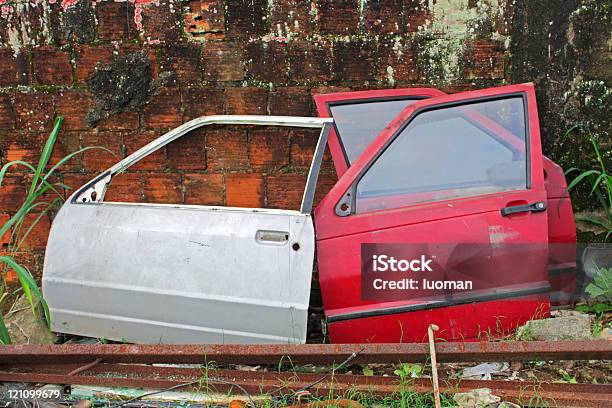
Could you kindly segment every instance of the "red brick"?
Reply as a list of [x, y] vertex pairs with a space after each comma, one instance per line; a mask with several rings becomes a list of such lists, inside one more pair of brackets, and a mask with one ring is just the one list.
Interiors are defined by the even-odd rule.
[[27, 85], [29, 82], [29, 67], [28, 56], [25, 50], [21, 50], [16, 56], [12, 48], [0, 48], [0, 61], [3, 61], [0, 65], [0, 86], [4, 86]]
[[12, 102], [8, 95], [0, 95], [0, 130], [10, 130], [15, 128], [15, 114]]
[[26, 196], [26, 192], [25, 181], [22, 177], [10, 175], [4, 176], [4, 178], [0, 187], [0, 209], [4, 212], [15, 212], [21, 207]]
[[46, 85], [69, 85], [72, 81], [72, 66], [70, 62], [70, 54], [64, 51], [58, 50], [52, 47], [40, 47], [32, 49], [32, 62], [34, 79], [36, 83]]
[[122, 138], [121, 134], [116, 132], [97, 131], [82, 134], [81, 147], [92, 147], [94, 146], [103, 148], [108, 150], [98, 149], [92, 149], [83, 153], [82, 160], [82, 164], [85, 169], [92, 172], [101, 172], [107, 169], [119, 161], [123, 158], [122, 145]]
[[351, 88], [346, 86], [319, 86], [311, 89], [311, 95], [324, 94], [343, 92], [347, 92], [351, 91]]
[[143, 186], [142, 175], [139, 173], [123, 173], [113, 176], [113, 177], [105, 195], [104, 201], [109, 202], [141, 202], [143, 198]]
[[223, 175], [219, 174], [185, 174], [183, 183], [184, 189], [185, 204], [194, 205], [224, 205], [224, 186]]
[[34, 213], [26, 214], [19, 238], [19, 240], [23, 239], [26, 231], [31, 227], [32, 229], [20, 246], [20, 249], [26, 250], [33, 249], [45, 249], [50, 229], [50, 221], [47, 215], [42, 215], [40, 219], [37, 221], [39, 214]]
[[[98, 68], [110, 64], [113, 54], [113, 49], [111, 45], [98, 45], [92, 46], [89, 45], [85, 46], [78, 46], [76, 49], [76, 81], [84, 84], [96, 70]], [[105, 4], [120, 4], [118, 3], [102, 3]]]
[[200, 128], [190, 132], [177, 140], [167, 145], [168, 167], [172, 169], [187, 170], [205, 170], [207, 166], [206, 163], [206, 142], [204, 129]]
[[[79, 133], [61, 130], [55, 143], [47, 168], [49, 169], [54, 166], [70, 154], [79, 150], [80, 148], [80, 140]], [[69, 160], [63, 163], [57, 172], [62, 173], [69, 171], [78, 171], [81, 167], [81, 159], [82, 155], [75, 155]], [[41, 146], [45, 142], [48, 135], [46, 133], [41, 135]]]
[[431, 12], [428, 8], [428, 3], [420, 0], [405, 0], [404, 9], [404, 26], [402, 32], [414, 33], [419, 31], [419, 27], [423, 27], [428, 24], [428, 20], [431, 21], [432, 17]]
[[290, 67], [289, 76], [292, 80], [301, 81], [326, 81], [331, 79], [331, 63], [332, 59], [331, 54], [331, 46], [327, 43], [311, 43], [303, 41], [299, 41], [291, 44], [289, 51]]
[[285, 82], [287, 75], [286, 64], [287, 52], [285, 43], [272, 41], [274, 42], [252, 42], [246, 45], [246, 54], [245, 59], [247, 63], [247, 72], [255, 79], [267, 82]]
[[[6, 132], [2, 134], [3, 143], [3, 147], [5, 151], [5, 158], [7, 162], [18, 160], [20, 161], [24, 161], [33, 165], [37, 165], [42, 147], [41, 138], [39, 134], [35, 133], [29, 133], [25, 134], [10, 132]], [[26, 168], [19, 166], [15, 166], [10, 170], [14, 172], [30, 172]]]
[[242, 169], [248, 167], [248, 159], [247, 136], [245, 131], [241, 131], [222, 129], [223, 130], [208, 131], [206, 135], [206, 150], [208, 169], [215, 170]]
[[70, 90], [63, 91], [55, 95], [56, 113], [64, 117], [64, 121], [62, 125], [62, 130], [84, 130], [89, 128], [86, 122], [86, 115], [93, 105], [93, 101], [89, 92], [81, 90]]
[[145, 175], [144, 180], [144, 202], [170, 204], [179, 204], [183, 202], [183, 199], [181, 187], [181, 175], [177, 174], [166, 173], [164, 174], [155, 174]]
[[299, 210], [301, 203], [306, 183], [306, 176], [302, 174], [288, 173], [271, 176], [269, 176], [267, 180], [267, 207], [272, 208], [277, 208], [291, 210]]
[[[64, 11], [61, 7], [58, 7], [57, 1], [53, 1], [50, 8], [50, 19], [46, 23], [53, 35], [55, 41], [54, 44], [61, 45], [68, 43], [89, 43], [95, 40], [96, 26], [95, 15], [95, 11], [91, 4], [95, 1], [79, 1], [73, 6], [68, 8]], [[45, 20], [45, 16], [41, 16], [41, 22]]]
[[227, 2], [226, 9], [226, 18], [228, 31], [230, 35], [239, 36], [260, 35], [266, 33], [266, 24], [268, 0], [233, 0]]
[[[169, 2], [151, 2], [136, 7], [141, 7], [143, 33], [141, 34], [147, 42], [158, 42], [170, 44], [180, 39], [183, 31], [182, 13], [181, 12], [182, 4], [178, 3], [176, 4]], [[138, 14], [138, 9], [135, 13]]]
[[323, 34], [352, 34], [357, 33], [359, 21], [359, 8], [357, 0], [320, 0], [318, 8], [319, 32]]
[[86, 184], [94, 178], [95, 174], [71, 173], [63, 173], [63, 184], [69, 187], [64, 189], [65, 197], [66, 199], [77, 189]]
[[[152, 170], [161, 171], [167, 167], [166, 147], [162, 147], [139, 161], [130, 168], [131, 171]], [[127, 134], [125, 134], [123, 140], [126, 153], [126, 157], [130, 155], [147, 144], [161, 136], [159, 133], [152, 131], [147, 131], [143, 132], [138, 132]]]
[[187, 44], [183, 45], [173, 44], [173, 45], [162, 48], [161, 52], [160, 67], [161, 72], [170, 71], [175, 72], [179, 82], [184, 83], [190, 83], [202, 81], [201, 48], [199, 44]]
[[180, 125], [182, 120], [181, 108], [181, 97], [178, 89], [174, 88], [164, 88], [151, 98], [148, 104], [144, 109], [143, 114], [143, 126], [147, 128], [171, 128]]
[[251, 165], [256, 167], [281, 168], [289, 164], [289, 130], [263, 129], [256, 128], [251, 133], [249, 144], [249, 157]]
[[205, 46], [203, 53], [204, 73], [204, 79], [208, 81], [242, 81], [244, 78], [244, 67], [241, 59], [242, 51], [240, 44], [232, 42], [217, 42], [208, 42]]
[[462, 78], [467, 79], [500, 79], [504, 78], [504, 53], [503, 48], [500, 44], [483, 40], [470, 41], [465, 45], [464, 64], [464, 70]]
[[184, 14], [185, 29], [187, 33], [196, 39], [208, 37], [209, 34], [220, 34], [224, 32], [225, 26], [225, 9], [223, 0], [190, 0], [187, 4], [186, 11]]
[[469, 91], [478, 89], [474, 83], [470, 82], [456, 82], [451, 84], [441, 85], [437, 88], [443, 92], [450, 94], [461, 92]]
[[418, 80], [419, 76], [419, 72], [417, 63], [418, 51], [417, 45], [408, 40], [398, 40], [381, 44], [379, 52], [380, 56], [378, 74], [378, 79], [386, 82], [392, 84], [400, 82], [414, 82]]
[[209, 87], [204, 88], [196, 87], [192, 87], [187, 89], [184, 95], [184, 122], [202, 116], [223, 114], [223, 110], [224, 94], [222, 89]]
[[320, 174], [318, 179], [313, 205], [315, 209], [318, 204], [325, 196], [337, 182], [337, 177], [335, 173], [333, 174]]
[[231, 114], [252, 114], [265, 115], [267, 110], [267, 91], [261, 88], [249, 87], [242, 87], [238, 88], [227, 88], [225, 92], [226, 102], [226, 113]]
[[52, 129], [54, 112], [53, 105], [53, 98], [51, 94], [45, 93], [25, 93], [17, 92], [14, 99], [16, 118], [16, 124], [18, 129], [28, 131], [48, 131]]
[[374, 71], [376, 56], [375, 46], [372, 42], [356, 40], [348, 42], [340, 41], [334, 45], [334, 69], [335, 79], [346, 81], [365, 81], [374, 79], [375, 69]]
[[261, 208], [264, 204], [264, 184], [262, 175], [258, 174], [237, 174], [233, 173], [226, 175], [226, 196], [227, 206], [234, 207], [242, 207]]
[[102, 130], [134, 130], [139, 128], [139, 124], [140, 118], [138, 112], [132, 111], [126, 111], [112, 114], [107, 118], [102, 119], [96, 123], [95, 127]]
[[309, 93], [307, 88], [295, 87], [288, 87], [286, 88], [279, 88], [274, 91], [269, 93], [269, 104], [270, 114], [274, 115], [297, 116], [311, 116], [311, 96]]
[[403, 4], [403, 0], [369, 0], [365, 2], [364, 13], [364, 27], [369, 33], [376, 34], [391, 34], [401, 32], [402, 26]]
[[103, 2], [97, 3], [95, 8], [97, 16], [98, 26], [97, 24], [99, 38], [103, 40], [128, 40], [136, 36], [137, 32], [134, 20], [134, 7], [133, 2]]
[[309, 168], [313, 159], [316, 146], [319, 137], [320, 131], [316, 130], [292, 130], [291, 134], [290, 161], [292, 167], [298, 167]]
[[290, 33], [300, 35], [309, 34], [312, 32], [311, 15], [312, 0], [285, 0], [274, 2], [272, 9], [272, 31], [284, 36]]
[[[36, 253], [39, 251], [31, 251], [19, 251], [15, 253], [10, 253], [18, 263], [26, 268], [33, 274], [34, 278], [40, 281], [40, 270], [41, 266], [38, 254]], [[6, 275], [6, 280], [9, 286], [13, 286], [19, 282], [16, 272], [12, 269], [8, 269]], [[0, 251], [0, 255], [4, 255], [4, 253]]]
[[[0, 247], [4, 247], [10, 243], [10, 239], [11, 231], [10, 229], [2, 236], [0, 236]], [[0, 227], [1, 227], [7, 223], [10, 219], [11, 218], [9, 214], [0, 214]]]

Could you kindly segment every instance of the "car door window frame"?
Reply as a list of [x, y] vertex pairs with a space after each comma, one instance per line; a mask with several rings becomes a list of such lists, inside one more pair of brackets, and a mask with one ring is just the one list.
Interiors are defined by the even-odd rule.
[[[418, 101], [438, 96], [443, 96], [447, 94], [435, 88], [404, 88], [402, 89], [391, 89], [343, 92], [327, 94], [321, 94], [313, 96], [318, 113], [320, 117], [334, 118], [332, 117], [330, 105], [342, 105], [354, 103], [358, 103], [381, 102], [387, 100], [414, 100]], [[351, 165], [338, 130], [334, 123], [331, 130], [328, 141], [329, 148], [338, 177], [342, 176]]]
[[[103, 201], [106, 190], [114, 175], [119, 174], [149, 155], [196, 129], [211, 125], [249, 125], [305, 128], [320, 128], [321, 130], [309, 171], [300, 208], [300, 214], [311, 214], [317, 182], [327, 142], [333, 122], [333, 118], [323, 118], [275, 116], [241, 115], [218, 115], [200, 117], [185, 123], [154, 140], [95, 177], [89, 182], [77, 189], [70, 199], [71, 204], [114, 204]], [[138, 203], [138, 205], [148, 205], [182, 207], [198, 207], [193, 205], [175, 204], [160, 204]]]
[[[491, 95], [466, 99], [438, 104], [431, 106], [417, 107], [404, 122], [396, 129], [392, 135], [378, 151], [371, 158], [366, 165], [362, 167], [347, 190], [335, 206], [335, 213], [337, 216], [344, 217], [355, 214], [356, 206], [356, 198], [357, 185], [370, 168], [380, 157], [387, 148], [392, 145], [399, 136], [414, 119], [422, 113], [429, 111], [484, 102], [514, 98], [520, 97], [523, 102], [523, 115], [525, 126], [525, 147], [526, 169], [526, 190], [530, 190], [532, 186], [530, 128], [529, 123], [529, 103], [527, 94], [523, 91], [511, 92], [498, 95]], [[477, 197], [478, 196], [469, 196], [465, 197], [453, 198], [447, 200], [452, 200]], [[408, 207], [417, 204], [409, 204]], [[410, 106], [405, 109], [411, 109]], [[489, 129], [486, 133], [490, 133]]]

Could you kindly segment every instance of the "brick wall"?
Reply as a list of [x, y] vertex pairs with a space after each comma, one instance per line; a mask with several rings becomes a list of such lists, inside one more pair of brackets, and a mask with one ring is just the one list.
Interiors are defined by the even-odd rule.
[[[411, 86], [435, 86], [450, 92], [511, 82], [508, 67], [514, 9], [502, 1], [441, 0], [433, 1], [407, 0], [139, 0], [119, 1], [69, 0], [0, 0], [0, 161], [36, 160], [56, 114], [66, 118], [54, 155], [54, 160], [82, 146], [100, 145], [114, 152], [90, 151], [67, 164], [56, 179], [74, 188], [167, 130], [202, 114], [234, 114], [315, 115], [311, 94], [338, 91]], [[297, 208], [317, 134], [306, 130], [222, 128], [199, 130], [152, 155], [116, 178], [106, 194], [109, 200]], [[0, 222], [17, 210], [28, 181], [28, 175], [13, 172], [0, 187]], [[22, 259], [39, 275], [50, 220], [45, 216], [23, 248]], [[328, 156], [319, 182], [319, 199], [336, 179]]]

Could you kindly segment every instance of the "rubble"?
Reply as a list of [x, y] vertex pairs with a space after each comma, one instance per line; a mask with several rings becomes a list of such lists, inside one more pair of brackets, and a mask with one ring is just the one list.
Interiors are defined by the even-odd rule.
[[549, 341], [564, 340], [575, 340], [588, 339], [592, 338], [591, 332], [591, 328], [593, 317], [587, 314], [575, 312], [569, 315], [539, 320], [532, 320], [517, 329], [516, 335], [518, 339], [523, 340]]
[[453, 398], [458, 405], [459, 408], [486, 408], [500, 402], [501, 398], [492, 394], [491, 389], [485, 388], [480, 388], [468, 392], [455, 394]]
[[[13, 305], [4, 317], [6, 325], [10, 335], [11, 339], [14, 344], [53, 344], [55, 341], [55, 336], [44, 323], [44, 319], [40, 319], [33, 314], [28, 300], [26, 296], [22, 295]], [[38, 310], [39, 301], [35, 299], [36, 309]]]

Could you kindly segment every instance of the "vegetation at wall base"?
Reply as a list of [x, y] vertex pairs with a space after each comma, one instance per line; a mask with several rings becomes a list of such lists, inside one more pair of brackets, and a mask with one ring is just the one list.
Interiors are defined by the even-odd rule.
[[[578, 124], [573, 126], [566, 132], [566, 136], [578, 129], [582, 129], [585, 133], [594, 151], [597, 168], [582, 171], [568, 184], [567, 191], [574, 189], [583, 182], [588, 182], [590, 187], [590, 191], [589, 195], [596, 197], [598, 204], [603, 211], [603, 217], [599, 217], [583, 215], [576, 215], [576, 220], [588, 223], [603, 229], [604, 241], [607, 241], [612, 235], [612, 175], [608, 169], [599, 148], [598, 142], [591, 132], [582, 125]], [[580, 169], [574, 167], [567, 170], [565, 174], [567, 175]]]
[[[6, 163], [0, 170], [0, 188], [7, 172], [13, 167], [23, 167], [28, 171], [32, 178], [27, 194], [19, 210], [5, 223], [0, 228], [0, 238], [9, 233], [9, 243], [4, 254], [0, 256], [1, 273], [0, 294], [0, 299], [5, 299], [8, 290], [7, 279], [7, 273], [11, 270], [15, 272], [19, 281], [20, 287], [27, 299], [34, 315], [38, 317], [36, 307], [39, 302], [46, 322], [50, 326], [50, 317], [49, 310], [41, 291], [28, 268], [19, 262], [15, 256], [38, 222], [51, 211], [58, 208], [64, 201], [63, 190], [71, 188], [59, 182], [52, 182], [52, 176], [58, 172], [62, 166], [75, 156], [91, 149], [99, 149], [108, 150], [98, 147], [84, 147], [63, 157], [55, 164], [49, 167], [49, 162], [55, 146], [63, 120], [60, 115], [55, 120], [53, 129], [46, 142], [36, 167], [31, 164], [21, 160], [16, 160]], [[0, 344], [11, 344], [11, 339], [3, 317], [0, 312]], [[29, 225], [25, 226], [26, 217], [32, 213], [37, 213], [36, 217]]]

